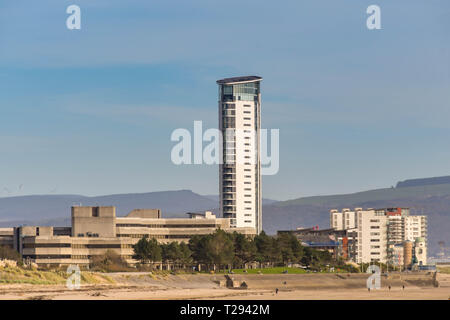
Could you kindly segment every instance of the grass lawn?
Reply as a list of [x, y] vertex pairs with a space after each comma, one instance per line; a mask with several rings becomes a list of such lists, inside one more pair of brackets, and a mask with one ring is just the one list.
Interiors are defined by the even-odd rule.
[[[265, 274], [281, 274], [285, 271], [286, 271], [290, 274], [301, 274], [306, 273], [308, 272], [303, 269], [299, 268], [281, 267], [275, 267], [271, 268], [265, 268], [249, 269], [245, 269], [247, 270], [247, 274], [256, 274], [260, 273]], [[233, 269], [234, 274], [245, 274], [244, 269]]]

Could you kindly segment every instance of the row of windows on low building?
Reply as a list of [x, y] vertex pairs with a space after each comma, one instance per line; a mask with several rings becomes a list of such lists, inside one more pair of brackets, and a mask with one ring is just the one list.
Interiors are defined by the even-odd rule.
[[137, 227], [156, 228], [215, 228], [219, 227], [219, 225], [213, 224], [202, 224], [197, 223], [193, 224], [116, 224], [116, 227]]
[[101, 249], [118, 248], [116, 249], [125, 248], [132, 248], [131, 244], [85, 244], [57, 243], [24, 243], [23, 248], [33, 249], [38, 248], [61, 248], [84, 249]]
[[158, 235], [138, 234], [118, 234], [117, 237], [121, 237], [138, 238], [140, 239], [146, 237], [157, 239], [189, 239], [192, 237], [189, 235]]
[[[65, 255], [59, 254], [61, 255], [43, 254], [34, 254], [30, 255], [23, 255], [24, 260], [25, 259], [75, 259], [77, 260], [90, 259], [96, 256], [94, 255]], [[122, 255], [121, 257], [125, 259], [132, 259], [132, 255]]]
[[[134, 246], [131, 244], [84, 244], [74, 243], [76, 244], [68, 243], [24, 243], [23, 246], [24, 249], [49, 248], [61, 248], [84, 249], [124, 249], [131, 248]], [[119, 234], [116, 236], [123, 238], [136, 238], [140, 239], [146, 237], [157, 239], [189, 239], [192, 237], [188, 235], [159, 235], [137, 234]]]

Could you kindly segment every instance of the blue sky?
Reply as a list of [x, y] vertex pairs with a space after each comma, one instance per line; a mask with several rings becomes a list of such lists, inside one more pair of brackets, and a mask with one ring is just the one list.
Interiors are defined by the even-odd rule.
[[[55, 193], [92, 195], [186, 189], [203, 194], [218, 193], [218, 167], [204, 165], [176, 166], [170, 162], [171, 134], [175, 128], [192, 129], [194, 120], [203, 120], [205, 128], [217, 126], [217, 79], [231, 76], [253, 74], [262, 76], [263, 128], [280, 128], [280, 172], [276, 175], [263, 177], [263, 195], [268, 198], [285, 199], [311, 195], [343, 193], [390, 186], [403, 179], [444, 175], [449, 175], [450, 149], [450, 4], [449, 0], [295, 1], [156, 1], [82, 0], [48, 0], [32, 1], [0, 1], [0, 196]], [[82, 12], [82, 29], [70, 31], [65, 27], [66, 9], [71, 4], [80, 5]], [[377, 3], [381, 8], [382, 30], [366, 29], [366, 7]]]

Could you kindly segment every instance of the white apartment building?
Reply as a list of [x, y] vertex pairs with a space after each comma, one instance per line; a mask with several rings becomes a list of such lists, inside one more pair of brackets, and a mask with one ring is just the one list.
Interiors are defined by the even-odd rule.
[[343, 213], [335, 209], [334, 209], [330, 211], [330, 227], [335, 229], [336, 230], [345, 230], [344, 226], [343, 225]]
[[362, 210], [362, 208], [355, 208], [353, 211], [348, 208], [344, 208], [340, 213], [338, 210], [334, 209], [330, 211], [330, 226], [335, 229], [338, 230], [345, 230], [352, 229], [356, 228], [356, 211]]
[[367, 211], [359, 210], [356, 215], [357, 233], [357, 238], [356, 263], [382, 262], [385, 263], [387, 259], [387, 217], [384, 213], [373, 210]]
[[423, 215], [419, 215], [417, 216], [407, 216], [403, 217], [404, 219], [403, 227], [405, 240], [414, 241], [418, 238], [420, 237], [426, 239], [427, 237], [427, 216]]
[[231, 227], [251, 227], [256, 229], [259, 234], [262, 230], [262, 205], [260, 152], [261, 102], [260, 85], [261, 77], [253, 76], [245, 76], [218, 80], [219, 90], [219, 128], [223, 135], [223, 163], [219, 165], [220, 195], [220, 210], [223, 218], [231, 218]]
[[401, 246], [407, 241], [414, 243], [414, 253], [418, 264], [426, 264], [427, 244], [427, 217], [423, 215], [417, 216], [411, 216], [408, 208], [400, 208], [368, 209], [356, 208], [353, 210], [346, 208], [341, 211], [334, 209], [330, 211], [330, 226], [337, 230], [346, 230], [354, 235], [354, 231], [357, 230], [355, 240], [354, 238], [356, 249], [353, 258], [357, 263], [367, 263], [377, 261], [397, 265], [403, 259], [399, 259], [399, 245]]

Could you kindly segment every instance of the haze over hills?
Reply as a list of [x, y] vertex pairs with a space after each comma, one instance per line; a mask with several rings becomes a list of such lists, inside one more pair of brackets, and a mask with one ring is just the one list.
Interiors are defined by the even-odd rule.
[[[317, 225], [321, 228], [329, 228], [329, 210], [335, 208], [373, 207], [410, 207], [413, 214], [424, 214], [429, 217], [428, 242], [431, 255], [438, 251], [438, 241], [444, 241], [448, 245], [450, 241], [450, 177], [436, 177], [438, 178], [416, 179], [399, 182], [395, 188], [386, 188], [348, 194], [306, 197], [285, 201], [276, 201], [263, 198], [263, 226], [265, 231], [270, 234], [274, 234], [279, 230], [295, 229], [297, 227], [309, 227]], [[13, 226], [22, 224], [35, 225], [70, 225], [70, 207], [74, 205], [85, 205], [116, 206], [118, 216], [122, 216], [137, 208], [160, 208], [164, 217], [185, 217], [187, 212], [211, 210], [217, 213], [219, 205], [217, 195], [200, 195], [188, 190], [108, 195], [95, 197], [89, 197], [78, 195], [42, 195], [0, 198], [0, 227]]]

